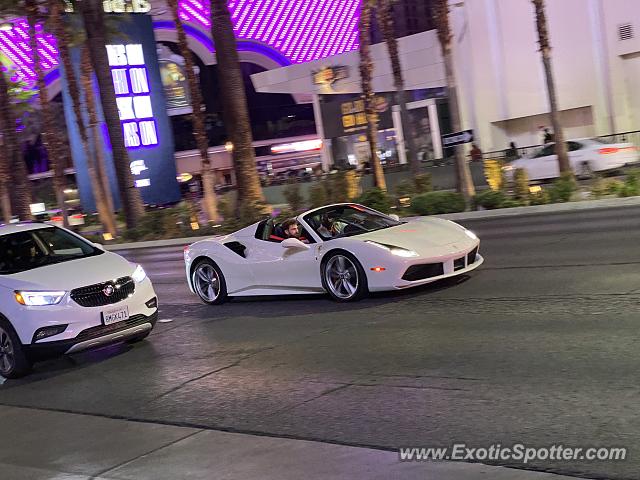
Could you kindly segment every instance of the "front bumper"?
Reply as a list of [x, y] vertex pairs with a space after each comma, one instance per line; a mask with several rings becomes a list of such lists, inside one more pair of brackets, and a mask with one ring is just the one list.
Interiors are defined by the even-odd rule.
[[75, 338], [55, 341], [43, 341], [23, 346], [28, 357], [34, 361], [50, 358], [65, 354], [69, 354], [122, 342], [151, 331], [158, 319], [158, 311], [148, 316], [141, 314], [132, 316], [128, 320], [114, 324], [92, 327], [80, 332]]

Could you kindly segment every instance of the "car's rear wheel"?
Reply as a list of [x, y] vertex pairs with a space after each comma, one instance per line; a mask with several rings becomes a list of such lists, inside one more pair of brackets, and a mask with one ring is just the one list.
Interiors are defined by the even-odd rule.
[[197, 263], [192, 272], [192, 282], [195, 292], [203, 302], [210, 305], [214, 305], [223, 303], [227, 296], [226, 284], [224, 276], [218, 266], [212, 260], [206, 259]]
[[589, 162], [583, 162], [580, 167], [579, 176], [580, 178], [585, 179], [589, 179], [593, 177], [594, 173]]
[[322, 280], [323, 286], [333, 300], [341, 302], [347, 302], [359, 300], [368, 292], [366, 273], [355, 257], [347, 252], [337, 251], [328, 255], [322, 265]]
[[14, 330], [7, 321], [0, 319], [0, 375], [6, 378], [12, 379], [21, 377], [27, 374], [32, 369], [32, 364], [27, 357], [23, 349], [22, 344]]

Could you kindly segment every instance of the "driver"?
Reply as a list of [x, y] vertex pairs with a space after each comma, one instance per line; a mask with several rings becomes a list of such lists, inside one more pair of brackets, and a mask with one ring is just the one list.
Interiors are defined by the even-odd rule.
[[305, 243], [308, 243], [308, 240], [302, 236], [299, 225], [295, 219], [290, 219], [283, 222], [282, 226], [284, 233], [285, 238], [295, 238]]

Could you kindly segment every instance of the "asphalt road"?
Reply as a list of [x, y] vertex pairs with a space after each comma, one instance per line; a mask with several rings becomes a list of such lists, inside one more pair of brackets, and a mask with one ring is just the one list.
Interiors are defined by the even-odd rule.
[[153, 279], [161, 301], [161, 320], [148, 341], [133, 347], [118, 346], [41, 364], [33, 375], [20, 381], [7, 381], [0, 388], [1, 404], [53, 409], [166, 423], [243, 431], [393, 449], [402, 446], [444, 446], [460, 442], [475, 447], [521, 443], [531, 446], [622, 446], [630, 449], [625, 462], [583, 462], [539, 461], [520, 467], [595, 478], [640, 479], [640, 417], [639, 413], [640, 319], [640, 207], [464, 222], [481, 237], [486, 264], [466, 278], [405, 292], [382, 294], [351, 305], [336, 304], [323, 297], [235, 300], [219, 307], [202, 306], [186, 291], [180, 248], [124, 252], [127, 257], [142, 264]]

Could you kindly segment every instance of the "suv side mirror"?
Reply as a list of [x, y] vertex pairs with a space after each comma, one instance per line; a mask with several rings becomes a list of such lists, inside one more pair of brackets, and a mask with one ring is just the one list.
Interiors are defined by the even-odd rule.
[[396, 221], [400, 221], [400, 219], [398, 215], [396, 214], [389, 214], [391, 215], [387, 215], [391, 218]]
[[281, 242], [282, 247], [286, 249], [307, 250], [311, 247], [298, 239], [296, 238], [287, 238]]
[[105, 249], [104, 245], [103, 245], [99, 243], [93, 243], [93, 246], [99, 249], [100, 250], [105, 251]]

